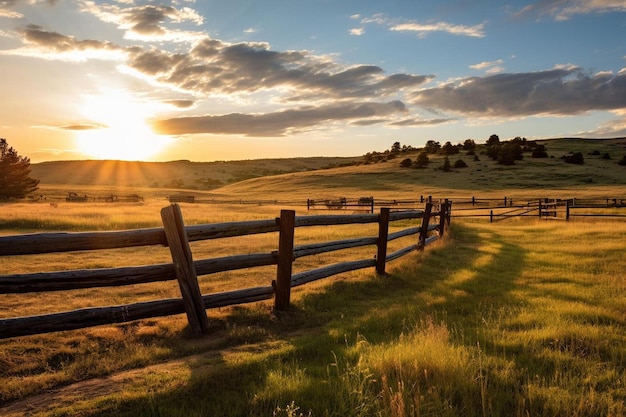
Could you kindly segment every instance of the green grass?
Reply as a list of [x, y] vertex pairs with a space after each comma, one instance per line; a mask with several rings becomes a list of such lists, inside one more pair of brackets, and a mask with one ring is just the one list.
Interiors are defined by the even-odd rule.
[[[275, 316], [269, 302], [209, 311], [211, 334], [195, 340], [189, 336], [184, 315], [0, 341], [0, 414], [50, 416], [270, 416], [496, 416], [620, 416], [626, 414], [626, 276], [626, 226], [623, 222], [576, 219], [568, 223], [524, 218], [489, 224], [485, 220], [453, 220], [453, 229], [444, 242], [388, 265], [390, 274], [380, 278], [367, 269], [294, 289], [292, 310]], [[410, 199], [429, 194], [448, 198], [487, 197], [621, 197], [626, 183], [625, 170], [615, 164], [625, 145], [619, 141], [560, 140], [547, 143], [548, 152], [556, 158], [523, 161], [513, 167], [500, 167], [480, 154], [481, 161], [455, 173], [435, 170], [438, 156], [427, 170], [401, 169], [398, 161], [255, 178], [209, 192], [197, 191], [202, 197], [295, 200], [341, 196]], [[0, 233], [101, 230], [160, 226], [159, 208], [169, 204], [165, 197], [176, 190], [88, 184], [80, 185], [88, 194], [139, 193], [147, 199], [142, 204], [100, 203], [95, 204], [32, 202], [2, 204]], [[0, 296], [0, 317], [5, 317], [179, 296], [176, 282], [169, 282], [123, 288]], [[167, 248], [135, 248], [131, 250], [2, 258], [3, 274], [169, 262]], [[277, 218], [281, 206], [182, 204], [186, 224]], [[276, 249], [276, 235], [265, 235], [192, 244], [195, 259]], [[204, 293], [268, 284], [276, 276], [274, 267], [202, 277], [200, 284]], [[375, 227], [309, 228], [296, 231], [296, 244], [375, 235]], [[374, 256], [371, 250], [349, 251], [297, 260], [295, 272], [350, 258]], [[584, 152], [584, 166], [567, 166], [557, 158], [571, 150]], [[73, 184], [42, 184], [43, 190], [62, 195], [75, 190]], [[614, 156], [611, 161], [587, 155], [597, 148]], [[188, 172], [164, 173], [163, 182]], [[244, 161], [236, 169], [258, 172]], [[200, 170], [188, 178], [213, 176]], [[296, 206], [298, 216], [329, 211], [311, 213]], [[91, 172], [103, 182], [112, 178]], [[22, 412], [5, 412], [12, 404]]]
[[[49, 388], [90, 376], [81, 373], [106, 374], [116, 368], [115, 361], [126, 363], [122, 369], [133, 369], [181, 357], [182, 364], [155, 370], [137, 379], [129, 379], [122, 390], [59, 404], [40, 415], [131, 416], [273, 415], [352, 416], [459, 416], [509, 415], [514, 416], [620, 416], [626, 412], [626, 339], [625, 326], [626, 296], [625, 271], [626, 225], [616, 222], [540, 222], [533, 219], [493, 225], [477, 222], [455, 222], [449, 239], [423, 254], [414, 255], [393, 264], [389, 275], [380, 277], [367, 272], [348, 274], [296, 294], [292, 311], [274, 317], [263, 304], [234, 308], [212, 320], [214, 334], [198, 340], [186, 339], [183, 322], [157, 319], [134, 325], [116, 326], [2, 342], [4, 395], [13, 387], [27, 391], [30, 379], [52, 378], [41, 386]], [[30, 355], [45, 355], [38, 364], [27, 365]]]

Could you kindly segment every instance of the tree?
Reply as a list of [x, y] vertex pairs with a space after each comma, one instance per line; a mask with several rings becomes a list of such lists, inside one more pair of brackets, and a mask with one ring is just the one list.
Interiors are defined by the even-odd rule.
[[22, 198], [38, 189], [39, 180], [30, 178], [30, 158], [20, 156], [15, 149], [9, 146], [6, 139], [0, 137], [0, 199]]
[[404, 168], [408, 168], [411, 167], [412, 163], [412, 160], [409, 158], [405, 158], [407, 159], [403, 159], [400, 163], [400, 166]]
[[402, 148], [400, 142], [394, 142], [391, 148], [391, 153], [396, 153], [396, 154], [400, 152]]
[[476, 144], [474, 140], [472, 139], [466, 139], [463, 144], [463, 150], [467, 150], [468, 151], [473, 150], [476, 148]]
[[438, 152], [441, 147], [440, 143], [436, 141], [432, 140], [428, 140], [426, 143], [424, 148], [426, 152], [430, 154], [434, 154], [438, 153]]
[[418, 154], [417, 158], [414, 163], [415, 168], [423, 168], [427, 165], [428, 165], [430, 161], [429, 160], [428, 153], [425, 151], [423, 151]]
[[453, 145], [448, 141], [441, 147], [440, 152], [444, 155], [451, 155], [455, 154], [459, 152], [457, 147]]

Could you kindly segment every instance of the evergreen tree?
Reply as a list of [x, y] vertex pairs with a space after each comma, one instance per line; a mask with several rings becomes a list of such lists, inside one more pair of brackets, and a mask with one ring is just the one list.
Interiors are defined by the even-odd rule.
[[16, 198], [22, 198], [38, 189], [39, 180], [30, 178], [31, 169], [30, 168], [30, 159], [19, 155], [16, 150], [9, 146], [5, 138], [0, 138], [0, 200]]

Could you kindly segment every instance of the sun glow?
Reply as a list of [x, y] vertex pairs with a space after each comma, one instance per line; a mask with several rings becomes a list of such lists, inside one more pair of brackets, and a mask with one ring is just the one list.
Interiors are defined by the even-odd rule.
[[76, 131], [76, 140], [80, 151], [90, 157], [99, 159], [134, 160], [146, 160], [165, 149], [170, 141], [168, 137], [156, 134], [145, 121], [154, 114], [154, 106], [140, 101], [135, 97], [127, 93], [115, 90], [108, 90], [98, 95], [85, 96], [81, 109], [82, 114], [94, 128]]

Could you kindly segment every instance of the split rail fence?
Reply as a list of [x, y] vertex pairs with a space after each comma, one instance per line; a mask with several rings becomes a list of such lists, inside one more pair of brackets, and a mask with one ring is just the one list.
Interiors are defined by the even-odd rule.
[[[450, 203], [446, 201], [436, 206], [428, 202], [422, 210], [392, 212], [389, 208], [382, 208], [379, 214], [296, 216], [293, 210], [282, 210], [278, 219], [185, 226], [179, 204], [173, 204], [160, 210], [164, 227], [119, 231], [63, 233], [43, 233], [0, 237], [0, 260], [7, 256], [26, 256], [59, 252], [90, 251], [157, 245], [169, 246], [173, 263], [115, 268], [86, 269], [36, 273], [0, 275], [0, 294], [11, 294], [73, 290], [100, 287], [122, 286], [178, 279], [182, 298], [165, 299], [115, 306], [93, 307], [42, 315], [0, 319], [0, 339], [96, 326], [185, 313], [192, 333], [197, 336], [208, 332], [207, 309], [236, 305], [274, 298], [274, 309], [286, 310], [290, 303], [291, 288], [342, 273], [372, 267], [380, 274], [385, 274], [386, 263], [425, 247], [443, 236], [450, 221]], [[278, 231], [278, 250], [271, 252], [194, 260], [189, 242], [266, 233]], [[276, 264], [276, 279], [264, 286], [210, 294], [201, 294], [197, 276], [228, 271]], [[378, 223], [378, 235], [374, 236], [294, 246], [295, 229], [300, 227], [362, 224]], [[376, 245], [376, 256], [370, 259], [352, 260], [292, 274], [293, 261], [301, 257], [369, 245]], [[412, 244], [392, 253], [387, 253], [388, 241], [410, 236], [418, 236]], [[389, 233], [389, 222], [418, 219], [421, 225]]]

